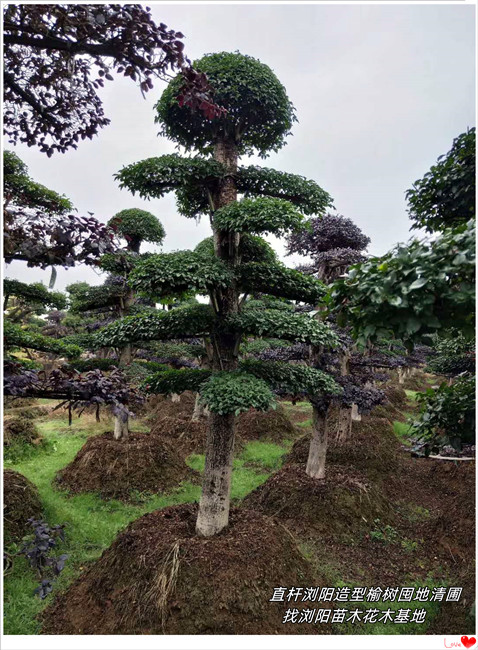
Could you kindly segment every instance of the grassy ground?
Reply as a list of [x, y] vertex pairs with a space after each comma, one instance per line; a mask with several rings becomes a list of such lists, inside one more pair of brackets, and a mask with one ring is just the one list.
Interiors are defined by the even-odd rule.
[[[32, 593], [38, 582], [36, 575], [23, 558], [15, 558], [13, 568], [4, 582], [4, 630], [6, 634], [39, 634], [40, 628], [37, 616], [56, 594], [80, 574], [86, 563], [96, 559], [112, 542], [120, 530], [145, 513], [174, 504], [199, 501], [200, 486], [185, 482], [173, 492], [166, 495], [137, 494], [133, 503], [126, 504], [116, 500], [104, 501], [93, 493], [70, 496], [55, 488], [54, 479], [57, 472], [71, 462], [89, 436], [99, 434], [112, 429], [112, 423], [106, 419], [97, 424], [93, 416], [86, 414], [80, 419], [75, 419], [71, 427], [59, 412], [35, 422], [46, 443], [14, 459], [6, 459], [5, 466], [17, 470], [37, 485], [44, 508], [44, 516], [50, 525], [66, 523], [66, 541], [58, 548], [58, 554], [67, 553], [69, 557], [66, 567], [55, 584], [53, 594], [42, 601]], [[272, 472], [280, 468], [284, 456], [293, 443], [286, 440], [281, 445], [256, 441], [246, 444], [234, 462], [232, 485], [232, 498], [237, 501], [266, 481]], [[311, 406], [307, 401], [295, 404], [285, 403], [286, 408], [299, 426], [308, 429], [311, 424]], [[340, 625], [335, 633], [380, 633], [381, 625], [372, 625], [361, 630]], [[191, 455], [187, 461], [189, 466], [199, 471], [204, 469], [204, 455]], [[395, 432], [402, 441], [407, 441], [408, 424], [394, 422]], [[132, 430], [148, 431], [141, 419], [132, 422]], [[335, 575], [334, 584], [341, 586], [340, 577]], [[407, 633], [407, 626], [399, 627], [397, 632]], [[414, 399], [413, 391], [408, 391], [410, 400]]]
[[[137, 495], [137, 503], [129, 504], [114, 500], [104, 501], [93, 493], [70, 496], [65, 492], [57, 489], [53, 482], [57, 472], [71, 462], [89, 436], [102, 433], [113, 428], [108, 421], [96, 422], [92, 416], [86, 414], [80, 419], [75, 419], [70, 428], [65, 417], [44, 418], [36, 423], [45, 441], [44, 446], [31, 450], [19, 460], [5, 460], [5, 467], [15, 469], [27, 477], [37, 486], [44, 509], [44, 516], [50, 525], [66, 523], [66, 541], [58, 548], [58, 554], [67, 553], [69, 557], [66, 567], [55, 584], [53, 594], [42, 601], [32, 593], [38, 583], [34, 572], [22, 557], [15, 558], [12, 572], [7, 577], [4, 584], [4, 630], [6, 634], [38, 634], [39, 624], [35, 617], [59, 590], [63, 588], [79, 575], [86, 563], [97, 558], [112, 542], [120, 530], [145, 513], [174, 504], [199, 501], [201, 486], [185, 483], [168, 495]], [[282, 457], [286, 454], [292, 443], [286, 440], [282, 446], [254, 441], [245, 445], [241, 454], [234, 462], [232, 486], [232, 499], [239, 500], [264, 482], [272, 471], [280, 467]], [[187, 460], [190, 466], [200, 472], [204, 467], [204, 455], [193, 455]], [[132, 431], [147, 431], [147, 427], [137, 419], [132, 424]]]

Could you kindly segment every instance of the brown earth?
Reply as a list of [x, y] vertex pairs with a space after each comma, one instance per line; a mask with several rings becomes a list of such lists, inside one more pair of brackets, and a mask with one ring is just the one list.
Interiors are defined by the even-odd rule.
[[75, 493], [93, 491], [99, 493], [102, 498], [128, 500], [131, 496], [131, 491], [159, 493], [167, 491], [179, 486], [182, 480], [190, 480], [198, 476], [196, 472], [186, 466], [172, 443], [157, 436], [143, 433], [131, 433], [126, 441], [116, 441], [112, 433], [108, 432], [101, 435], [90, 437], [71, 463], [57, 474], [56, 482], [60, 487]]
[[[308, 436], [296, 442], [287, 459], [290, 463], [245, 498], [243, 505], [280, 519], [290, 530], [307, 544], [309, 556], [321, 568], [328, 567], [336, 580], [355, 585], [424, 585], [432, 579], [433, 585], [463, 586], [462, 597], [458, 603], [444, 602], [427, 633], [435, 634], [461, 634], [473, 631], [474, 625], [470, 615], [475, 596], [475, 462], [450, 462], [411, 457], [392, 436], [390, 423], [384, 418], [365, 417], [362, 422], [353, 422], [353, 438], [341, 448], [333, 442], [330, 447], [326, 480], [314, 481], [304, 473], [308, 449]], [[370, 495], [370, 500], [358, 497], [359, 493]], [[366, 486], [366, 493], [356, 482]]]
[[298, 535], [303, 539], [325, 535], [332, 535], [350, 542], [361, 531], [369, 527], [376, 517], [391, 518], [387, 503], [376, 486], [369, 482], [364, 474], [349, 467], [329, 466], [325, 479], [313, 479], [305, 474], [305, 465], [289, 464], [270, 477], [266, 482], [247, 496], [242, 503], [243, 507], [260, 512], [266, 515], [279, 518], [293, 533]]
[[[103, 554], [73, 585], [45, 611], [42, 633], [50, 634], [296, 634], [297, 626], [282, 623], [284, 607], [290, 604], [269, 602], [275, 586], [315, 585], [316, 578], [308, 563], [300, 553], [292, 536], [278, 523], [255, 512], [232, 508], [229, 528], [210, 539], [195, 536], [196, 505], [187, 504], [167, 508], [145, 515], [130, 525]], [[301, 633], [313, 633], [317, 630], [312, 626], [301, 626]]]
[[10, 446], [13, 444], [37, 444], [41, 442], [41, 437], [35, 425], [31, 419], [23, 417], [5, 415], [3, 425], [3, 431], [4, 435], [3, 444], [6, 446]]
[[3, 473], [3, 493], [4, 507], [3, 511], [4, 531], [4, 542], [17, 541], [30, 532], [31, 528], [27, 522], [29, 518], [41, 519], [42, 509], [37, 489], [25, 476], [11, 469], [6, 469]]
[[[194, 401], [190, 406], [190, 415], [185, 415], [186, 400], [182, 408], [183, 395], [180, 403], [172, 403], [168, 400], [164, 403], [165, 411], [170, 415], [163, 415], [159, 402], [153, 417], [148, 418], [152, 426], [151, 434], [173, 443], [176, 450], [184, 458], [193, 453], [200, 454], [204, 453], [208, 422], [207, 418], [202, 418], [197, 422], [193, 422], [191, 418]], [[252, 409], [236, 418], [236, 454], [245, 443], [252, 440], [265, 440], [281, 444], [285, 439], [296, 438], [299, 431], [290, 420], [284, 408], [279, 405], [277, 409], [261, 412]], [[177, 415], [169, 414], [174, 410], [172, 406], [177, 408]]]
[[[332, 436], [327, 453], [327, 465], [349, 467], [363, 473], [368, 479], [376, 482], [396, 471], [401, 460], [401, 445], [394, 433], [389, 420], [372, 416], [363, 416], [362, 421], [353, 421], [351, 438], [343, 443], [337, 443]], [[310, 436], [308, 435], [297, 440], [284, 460], [284, 464], [294, 463], [305, 465], [308, 457], [310, 441]]]

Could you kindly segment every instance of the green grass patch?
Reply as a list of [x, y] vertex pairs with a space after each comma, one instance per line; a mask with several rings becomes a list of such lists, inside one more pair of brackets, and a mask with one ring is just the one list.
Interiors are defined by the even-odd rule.
[[405, 389], [405, 394], [406, 392], [407, 398], [411, 401], [416, 401], [417, 399], [417, 394], [421, 391], [417, 391]]
[[[407, 422], [393, 421], [393, 428], [394, 432], [397, 437], [403, 444], [407, 445], [411, 445], [410, 437], [413, 431], [413, 427]], [[410, 414], [405, 414], [403, 415], [410, 417]]]
[[239, 458], [247, 464], [259, 465], [267, 469], [275, 470], [281, 467], [283, 458], [292, 445], [292, 441], [287, 441], [282, 445], [278, 445], [273, 443], [257, 441], [250, 441], [244, 448]]
[[[271, 472], [265, 472], [246, 466], [246, 461], [241, 457], [233, 460], [233, 469], [231, 489], [231, 499], [236, 500], [242, 499], [248, 494], [266, 481]], [[193, 469], [201, 473], [204, 471], [205, 459], [205, 455], [193, 454], [188, 457], [186, 463]]]
[[303, 428], [308, 428], [312, 426], [313, 422], [312, 418], [311, 418], [304, 421], [296, 423], [296, 426]]
[[[37, 486], [44, 509], [44, 516], [50, 525], [66, 523], [66, 541], [58, 549], [58, 554], [67, 553], [69, 557], [65, 568], [55, 584], [53, 593], [42, 602], [32, 593], [38, 584], [35, 573], [22, 558], [15, 558], [12, 571], [4, 580], [4, 634], [38, 634], [39, 624], [35, 617], [51, 600], [53, 596], [77, 577], [86, 563], [99, 557], [103, 550], [111, 544], [120, 530], [145, 513], [174, 504], [198, 501], [200, 496], [200, 486], [186, 483], [168, 495], [154, 495], [139, 504], [126, 504], [117, 500], [103, 501], [94, 492], [70, 496], [66, 492], [56, 489], [53, 482], [57, 472], [71, 462], [88, 437], [88, 433], [100, 433], [110, 428], [103, 422], [97, 424], [86, 419], [75, 419], [70, 428], [66, 420], [54, 419], [36, 423], [49, 445], [47, 450], [37, 450], [36, 456], [16, 462], [6, 461], [4, 465], [22, 473]], [[132, 430], [141, 430], [146, 428], [139, 422], [134, 420]]]

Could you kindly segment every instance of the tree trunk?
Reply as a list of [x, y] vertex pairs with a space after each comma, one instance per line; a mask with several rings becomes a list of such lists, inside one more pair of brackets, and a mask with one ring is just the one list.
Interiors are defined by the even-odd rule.
[[339, 419], [337, 435], [337, 442], [343, 442], [349, 439], [351, 434], [352, 418], [352, 409], [348, 407], [341, 407], [339, 411]]
[[132, 359], [132, 346], [131, 344], [127, 344], [124, 348], [121, 349], [119, 359], [119, 365], [121, 366], [128, 365], [131, 363]]
[[126, 440], [129, 435], [129, 417], [127, 416], [116, 415], [114, 423], [114, 440]]
[[[233, 414], [222, 415], [211, 413], [209, 417], [209, 429], [207, 437], [205, 466], [199, 510], [196, 526], [196, 532], [204, 537], [215, 535], [228, 525], [234, 441], [235, 418]], [[233, 140], [223, 139], [215, 143], [214, 158], [226, 167], [226, 175], [219, 181], [219, 186], [212, 199], [213, 209], [217, 210], [237, 200], [237, 189], [235, 179], [237, 168], [237, 146]], [[231, 371], [237, 368], [238, 343], [239, 337], [234, 333], [223, 332], [219, 330], [212, 336], [213, 352], [213, 371]], [[212, 220], [216, 256], [232, 267], [239, 263], [239, 251], [240, 233], [217, 230]], [[234, 283], [225, 289], [218, 289], [214, 291], [212, 303], [215, 307], [219, 322], [239, 311], [239, 292]]]
[[351, 417], [353, 422], [354, 421], [361, 421], [361, 415], [358, 410], [358, 405], [356, 404], [352, 404]]
[[196, 524], [196, 532], [203, 536], [211, 536], [217, 534], [228, 525], [234, 442], [234, 422], [235, 418], [233, 414], [223, 415], [211, 413], [209, 420], [209, 427], [206, 445], [206, 460], [198, 518]]
[[327, 448], [328, 429], [327, 422], [327, 411], [320, 410], [315, 406], [313, 406], [313, 429], [306, 469], [306, 474], [312, 478], [320, 479], [325, 477], [326, 456]]
[[171, 402], [175, 403], [179, 403], [181, 398], [180, 395], [180, 394], [175, 393], [171, 393]]
[[398, 367], [398, 378], [399, 384], [404, 384], [405, 377], [404, 373], [404, 369], [402, 367]]
[[201, 403], [200, 399], [200, 395], [201, 394], [197, 393], [192, 417], [192, 421], [196, 422], [200, 421], [201, 417], [206, 416], [207, 414], [207, 408]]

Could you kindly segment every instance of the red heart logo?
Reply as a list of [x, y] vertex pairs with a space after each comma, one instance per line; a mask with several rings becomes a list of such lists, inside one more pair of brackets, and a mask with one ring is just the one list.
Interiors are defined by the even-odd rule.
[[474, 637], [462, 636], [461, 638], [461, 642], [465, 647], [466, 648], [471, 648], [475, 643], [476, 645], [476, 638]]

